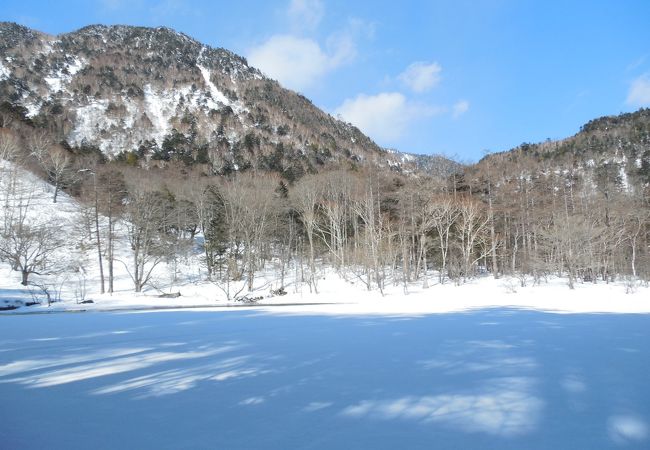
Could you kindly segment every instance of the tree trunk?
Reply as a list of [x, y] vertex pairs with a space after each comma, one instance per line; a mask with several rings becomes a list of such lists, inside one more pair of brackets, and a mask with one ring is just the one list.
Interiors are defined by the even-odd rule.
[[313, 284], [314, 293], [318, 294], [316, 277], [315, 276], [315, 257], [314, 252], [313, 233], [313, 229], [311, 223], [307, 230], [307, 234], [309, 243], [310, 257], [310, 290]]
[[114, 291], [114, 270], [113, 272], [114, 264], [114, 256], [113, 223], [111, 215], [109, 215], [108, 220], [109, 220], [108, 227], [108, 288], [108, 292], [112, 294]]
[[98, 261], [100, 276], [100, 288], [101, 294], [105, 294], [105, 280], [104, 275], [102, 254], [99, 223], [98, 202], [98, 195], [97, 190], [96, 179], [94, 184], [95, 206], [95, 212], [94, 216], [95, 222], [95, 228], [96, 238], [98, 257]]

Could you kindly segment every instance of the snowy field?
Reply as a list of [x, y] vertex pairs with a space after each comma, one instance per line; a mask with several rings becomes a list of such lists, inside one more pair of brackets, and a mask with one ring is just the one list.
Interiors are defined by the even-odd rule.
[[[562, 313], [650, 313], [650, 288], [638, 281], [633, 288], [623, 282], [607, 283], [578, 283], [573, 290], [568, 288], [566, 279], [552, 278], [535, 286], [530, 279], [525, 287], [520, 287], [518, 279], [511, 277], [497, 279], [487, 276], [459, 285], [449, 282], [441, 285], [432, 278], [430, 287], [424, 289], [421, 283], [411, 283], [406, 293], [402, 285], [388, 285], [383, 295], [378, 290], [368, 291], [362, 284], [351, 279], [346, 280], [334, 273], [327, 273], [318, 283], [319, 294], [310, 293], [307, 284], [288, 281], [285, 285], [287, 294], [283, 296], [271, 296], [270, 291], [279, 287], [267, 281], [263, 274], [259, 275], [253, 295], [263, 297], [254, 308], [289, 313], [306, 313], [335, 315], [400, 314], [411, 315], [469, 311], [488, 308], [503, 307]], [[172, 298], [160, 297], [160, 291], [149, 288], [139, 294], [133, 293], [127, 277], [122, 277], [119, 289], [113, 294], [99, 295], [96, 291], [97, 283], [93, 284], [85, 298], [92, 300], [92, 304], [80, 304], [74, 294], [75, 282], [63, 285], [62, 301], [50, 305], [32, 288], [23, 288], [19, 283], [19, 274], [10, 270], [8, 266], [0, 267], [0, 305], [23, 305], [37, 298], [42, 304], [27, 307], [23, 306], [11, 311], [0, 311], [0, 315], [65, 311], [104, 311], [187, 308], [222, 309], [250, 306], [238, 301], [227, 301], [222, 291], [210, 282], [202, 281], [181, 283], [168, 286], [164, 292], [180, 293], [180, 297]]]
[[650, 362], [650, 316], [643, 314], [556, 314], [500, 308], [473, 312], [418, 316], [282, 315], [250, 310], [225, 313], [186, 311], [124, 313], [44, 314], [0, 316], [0, 447], [4, 449], [253, 449], [416, 448], [465, 449], [650, 449], [650, 388], [647, 381]]

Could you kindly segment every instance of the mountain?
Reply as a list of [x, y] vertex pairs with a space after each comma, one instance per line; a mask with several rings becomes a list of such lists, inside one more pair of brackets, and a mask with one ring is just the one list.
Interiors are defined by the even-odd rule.
[[[106, 260], [108, 291], [112, 291], [113, 261], [129, 261], [134, 291], [159, 284], [149, 276], [165, 263], [170, 288], [176, 282], [177, 266], [191, 261], [192, 272], [221, 283], [219, 288], [231, 300], [230, 282], [245, 282], [251, 292], [259, 270], [276, 270], [275, 286], [285, 286], [285, 274], [294, 270], [314, 293], [321, 275], [332, 269], [369, 289], [429, 280], [464, 282], [477, 274], [518, 275], [521, 288], [554, 275], [567, 276], [569, 287], [581, 282], [628, 277], [632, 291], [637, 280], [650, 280], [650, 110], [596, 119], [584, 125], [577, 134], [563, 140], [521, 145], [509, 151], [488, 155], [476, 164], [462, 166], [437, 156], [424, 157], [380, 148], [353, 126], [334, 119], [304, 97], [282, 87], [227, 50], [210, 48], [184, 35], [165, 28], [91, 26], [56, 38], [13, 24], [0, 24], [0, 158], [8, 168], [0, 176], [4, 184], [0, 257], [13, 270], [20, 268], [21, 249], [44, 243], [57, 248], [61, 232], [58, 220], [27, 223], [26, 207], [39, 219], [50, 216], [39, 209], [35, 189], [16, 192], [25, 168], [49, 183], [53, 204], [60, 190], [77, 198], [83, 206], [74, 227], [80, 249], [91, 249], [101, 275]], [[46, 275], [43, 261], [24, 262], [22, 284], [28, 285], [28, 275]], [[207, 176], [243, 173], [238, 177]], [[114, 257], [120, 247], [124, 257]]]
[[587, 188], [610, 193], [614, 191], [625, 194], [647, 195], [650, 187], [650, 109], [641, 109], [636, 112], [598, 118], [590, 121], [581, 127], [580, 131], [573, 136], [557, 141], [548, 140], [540, 143], [524, 143], [511, 150], [487, 155], [471, 169], [485, 172], [488, 166], [492, 167], [493, 174], [502, 180], [503, 185], [520, 176], [536, 178], [543, 177], [563, 178], [567, 186], [583, 185]]
[[399, 170], [417, 170], [409, 163], [382, 149], [355, 127], [334, 118], [316, 107], [307, 98], [280, 85], [249, 65], [245, 59], [227, 50], [204, 45], [188, 36], [163, 27], [156, 28], [92, 25], [71, 33], [52, 36], [16, 24], [0, 22], [0, 101], [20, 109], [24, 118], [40, 128], [49, 130], [57, 142], [63, 142], [70, 147], [93, 146], [108, 156], [145, 164], [163, 164], [173, 160], [210, 165], [215, 173], [226, 174], [251, 168], [278, 172], [290, 180], [298, 178], [304, 173], [318, 171], [321, 167], [372, 164]]
[[395, 149], [387, 148], [386, 151], [393, 154], [398, 157], [402, 165], [412, 167], [418, 172], [427, 174], [434, 177], [446, 178], [454, 174], [461, 173], [466, 166], [454, 160], [438, 154], [417, 154], [406, 152], [402, 152]]
[[205, 165], [213, 173], [222, 175], [252, 169], [275, 172], [290, 181], [326, 168], [371, 165], [401, 173], [421, 173], [444, 178], [459, 172], [479, 170], [487, 164], [503, 169], [506, 179], [513, 165], [536, 171], [558, 171], [571, 167], [572, 173], [582, 171], [592, 179], [611, 178], [618, 186], [640, 189], [650, 180], [649, 113], [647, 109], [633, 113], [595, 119], [585, 125], [578, 134], [566, 139], [535, 144], [525, 143], [509, 151], [489, 155], [476, 165], [465, 167], [440, 155], [419, 155], [381, 148], [352, 125], [338, 120], [315, 106], [305, 97], [266, 77], [243, 58], [225, 49], [213, 48], [168, 28], [91, 25], [74, 32], [53, 36], [3, 21], [0, 25], [0, 107], [40, 130], [47, 130], [54, 142], [62, 142], [66, 148], [94, 148], [107, 156], [145, 167], [162, 166], [174, 161]]

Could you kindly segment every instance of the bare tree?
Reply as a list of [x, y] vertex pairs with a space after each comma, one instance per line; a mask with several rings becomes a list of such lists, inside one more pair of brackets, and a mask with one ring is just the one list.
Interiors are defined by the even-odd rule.
[[0, 110], [0, 128], [9, 128], [14, 121], [13, 115], [7, 111], [3, 109], [4, 110]]
[[68, 151], [60, 147], [53, 147], [47, 154], [45, 159], [41, 160], [41, 163], [47, 172], [49, 179], [54, 185], [53, 203], [57, 203], [58, 194], [61, 188], [72, 184], [78, 180], [78, 172], [73, 166], [72, 159]]
[[52, 143], [49, 135], [45, 132], [31, 134], [27, 141], [28, 150], [48, 176], [48, 180], [54, 185], [53, 203], [57, 203], [58, 194], [61, 188], [68, 186], [79, 180], [79, 174], [77, 170], [73, 165], [73, 160], [69, 151], [59, 146]]
[[590, 252], [591, 246], [595, 239], [604, 233], [604, 228], [596, 222], [583, 215], [559, 215], [545, 236], [548, 248], [555, 256], [559, 274], [566, 270], [569, 287], [573, 289], [578, 275], [588, 266], [591, 257]]
[[323, 243], [328, 249], [333, 259], [334, 265], [339, 271], [347, 265], [346, 248], [348, 244], [348, 229], [352, 221], [351, 205], [353, 192], [356, 188], [357, 181], [353, 175], [348, 172], [339, 170], [325, 173], [319, 176], [322, 182], [322, 189], [320, 207], [321, 214], [317, 216], [315, 228]]
[[[100, 212], [105, 220], [105, 233], [98, 231], [97, 236], [98, 251], [100, 251], [101, 243], [100, 235], [105, 234], [105, 245], [104, 247], [108, 273], [107, 280], [108, 284], [107, 289], [108, 293], [114, 293], [114, 276], [115, 246], [117, 238], [115, 228], [124, 209], [124, 205], [127, 195], [127, 188], [124, 179], [124, 175], [120, 172], [109, 167], [98, 166], [95, 177], [98, 199], [96, 213]], [[98, 221], [95, 225], [99, 225], [99, 214], [95, 214]]]
[[57, 260], [54, 256], [57, 251], [65, 246], [65, 242], [61, 239], [58, 227], [46, 223], [37, 225], [30, 225], [26, 223], [19, 222], [14, 224], [0, 234], [0, 259], [10, 264], [13, 270], [21, 272], [22, 277], [21, 284], [27, 287], [29, 275], [34, 274], [42, 274], [53, 268], [51, 264]]
[[650, 222], [650, 209], [641, 207], [632, 209], [629, 211], [626, 223], [626, 228], [625, 230], [629, 240], [631, 251], [630, 263], [632, 275], [636, 278], [637, 276], [638, 243], [641, 237], [644, 226], [647, 226]]
[[9, 130], [4, 129], [0, 129], [0, 161], [11, 161], [15, 160], [21, 148], [20, 140], [16, 134]]
[[477, 257], [476, 252], [477, 247], [481, 240], [485, 238], [485, 231], [490, 219], [487, 214], [483, 211], [482, 205], [477, 201], [470, 198], [465, 198], [458, 201], [459, 215], [457, 225], [457, 233], [462, 257], [463, 267], [463, 277], [466, 278], [472, 273], [472, 269], [476, 263], [486, 255], [485, 251], [479, 253]]
[[[279, 209], [274, 189], [278, 182], [274, 177], [248, 174], [241, 174], [236, 178], [225, 183], [222, 190], [228, 227], [229, 244], [229, 268], [236, 268], [235, 278], [246, 277], [248, 290], [253, 290], [254, 278], [263, 254], [264, 239], [268, 237], [271, 225], [275, 222], [272, 217], [277, 214]], [[243, 251], [241, 267], [233, 263]]]
[[298, 213], [308, 240], [309, 248], [309, 269], [310, 271], [308, 281], [310, 292], [312, 289], [318, 294], [315, 261], [314, 237], [317, 223], [317, 210], [321, 196], [321, 184], [319, 179], [314, 176], [306, 176], [295, 185], [290, 197], [292, 205]]
[[31, 155], [38, 161], [45, 160], [49, 151], [53, 144], [49, 135], [46, 131], [32, 132], [26, 140], [27, 149]]
[[447, 267], [448, 257], [450, 246], [450, 241], [451, 231], [460, 214], [460, 209], [452, 197], [445, 195], [440, 195], [432, 199], [427, 205], [434, 229], [438, 237], [438, 248], [440, 251], [441, 262], [439, 272], [439, 279], [441, 283], [444, 283]]
[[364, 266], [366, 288], [371, 289], [373, 280], [383, 294], [385, 275], [385, 259], [384, 246], [390, 237], [387, 217], [381, 210], [379, 189], [374, 183], [374, 178], [369, 176], [363, 189], [359, 189], [351, 201], [353, 210], [362, 223], [362, 228], [357, 235], [361, 242], [360, 249], [361, 262]]
[[162, 193], [148, 190], [142, 185], [137, 185], [130, 188], [124, 216], [127, 233], [132, 252], [132, 264], [131, 269], [125, 264], [133, 281], [135, 292], [141, 292], [144, 286], [150, 282], [154, 269], [166, 258], [169, 247], [165, 234], [168, 221], [169, 209], [166, 198]]

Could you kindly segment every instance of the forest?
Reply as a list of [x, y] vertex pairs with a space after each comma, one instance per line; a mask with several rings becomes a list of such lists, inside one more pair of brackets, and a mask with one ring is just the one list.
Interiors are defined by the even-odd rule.
[[[489, 155], [460, 172], [444, 178], [418, 173], [401, 173], [370, 165], [333, 166], [289, 181], [279, 174], [253, 168], [217, 176], [208, 164], [190, 164], [172, 160], [148, 167], [120, 157], [110, 161], [92, 146], [73, 149], [53, 142], [47, 133], [31, 127], [11, 127], [7, 115], [0, 131], [0, 155], [3, 184], [3, 222], [0, 231], [0, 260], [22, 273], [22, 284], [28, 285], [31, 275], [70, 270], [70, 262], [61, 264], [61, 249], [72, 248], [94, 257], [100, 270], [101, 292], [112, 292], [116, 245], [125, 245], [131, 250], [127, 265], [135, 293], [146, 289], [158, 264], [179, 267], [191, 258], [200, 258], [204, 279], [213, 281], [231, 300], [246, 295], [259, 271], [271, 268], [280, 287], [289, 273], [318, 293], [318, 282], [325, 270], [335, 270], [342, 278], [357, 280], [370, 289], [383, 290], [387, 283], [400, 284], [407, 290], [409, 283], [462, 283], [475, 276], [516, 276], [521, 285], [543, 282], [550, 275], [565, 277], [570, 288], [578, 282], [612, 282], [615, 278], [650, 281], [650, 211], [643, 167], [628, 158], [610, 158], [595, 164], [596, 148], [577, 161], [574, 141], [523, 145], [510, 152]], [[63, 237], [56, 219], [30, 223], [31, 193], [17, 188], [18, 167], [26, 168], [52, 184], [54, 204], [61, 189], [76, 197], [83, 206], [72, 233]]]

